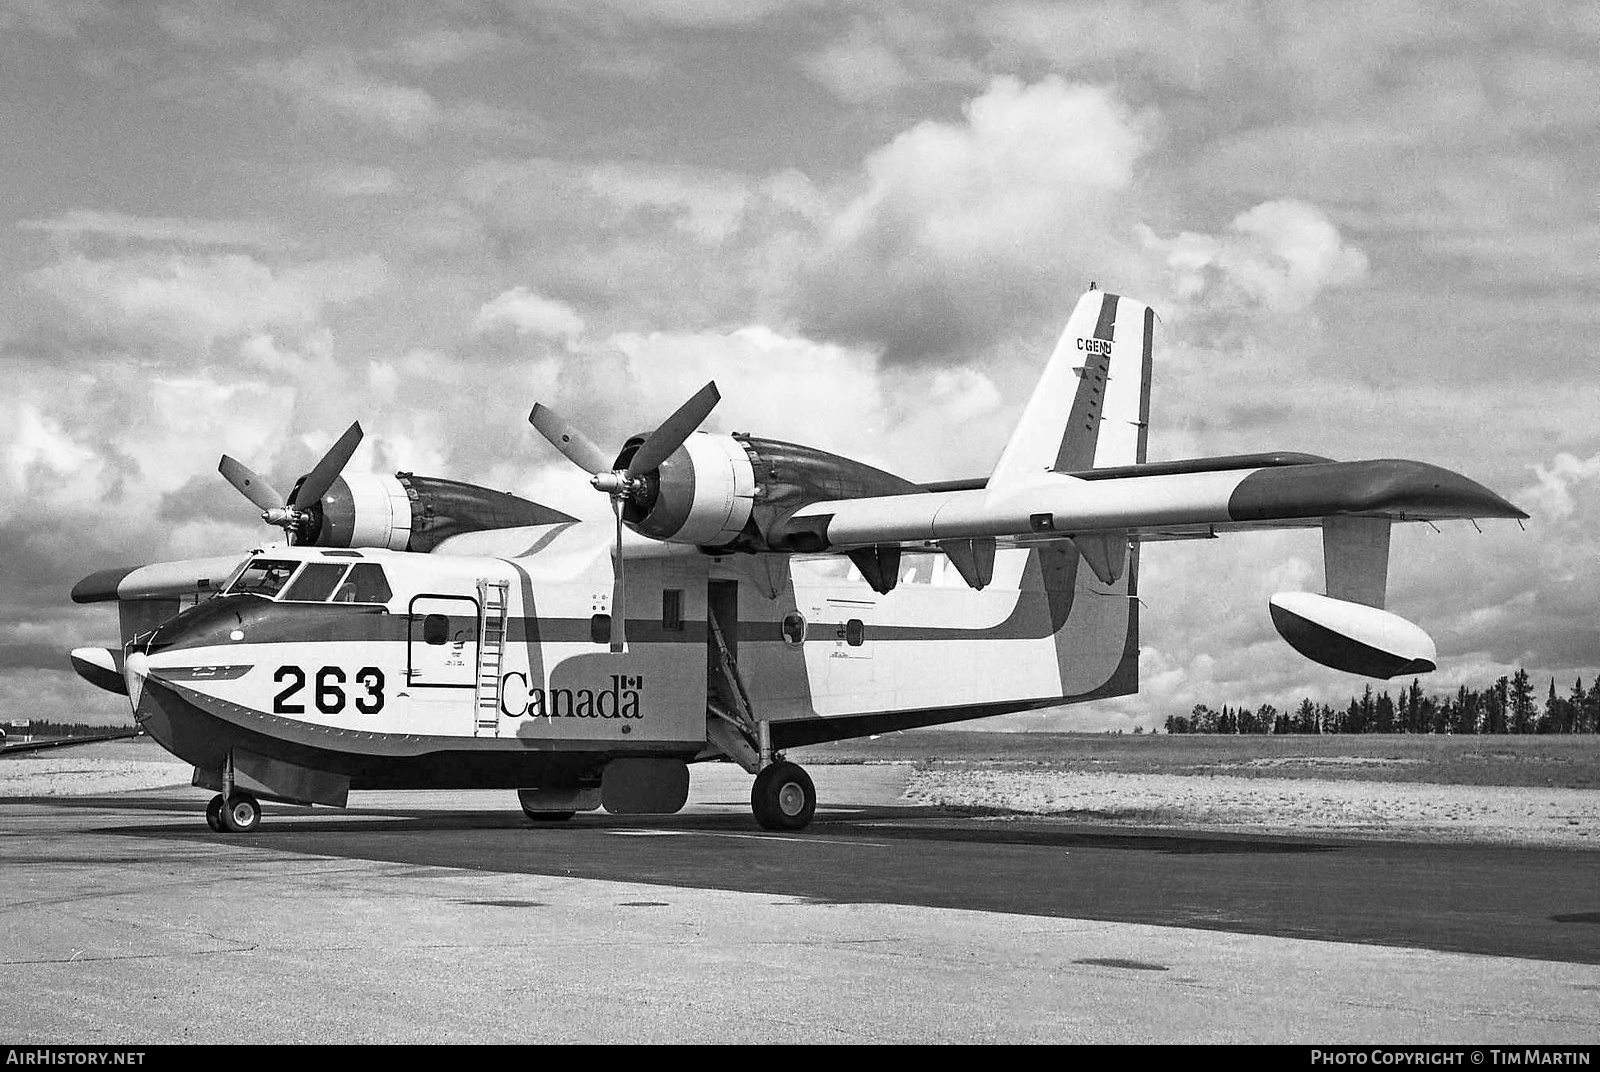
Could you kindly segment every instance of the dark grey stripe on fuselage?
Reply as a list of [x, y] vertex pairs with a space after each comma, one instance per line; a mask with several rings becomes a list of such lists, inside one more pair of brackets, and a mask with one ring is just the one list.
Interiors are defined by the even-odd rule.
[[[368, 642], [409, 643], [410, 619], [402, 614], [347, 613], [338, 604], [279, 604], [282, 614], [258, 617], [246, 625], [248, 643], [345, 643]], [[1065, 622], [1073, 600], [1073, 576], [1069, 570], [1048, 593], [1036, 587], [1019, 590], [1017, 602], [1006, 619], [998, 624], [978, 627], [868, 624], [865, 631], [873, 642], [952, 641], [979, 639], [1040, 639], [1058, 631]], [[534, 616], [507, 618], [506, 643], [527, 647], [531, 666], [542, 667], [540, 645], [552, 643], [605, 645], [595, 641], [591, 618], [551, 618]], [[657, 619], [627, 619], [627, 631], [632, 643], [705, 645], [708, 625], [702, 621], [684, 621], [682, 629], [669, 630]], [[779, 620], [749, 620], [738, 623], [737, 638], [753, 642], [783, 641]], [[828, 642], [827, 625], [813, 622], [807, 634], [811, 642]], [[1077, 553], [1063, 544], [1062, 558], [1076, 567]], [[178, 650], [196, 645], [179, 636], [170, 648]], [[213, 645], [216, 639], [209, 635], [199, 639], [200, 644]], [[461, 618], [475, 630], [476, 618]], [[1038, 561], [1038, 550], [1030, 558]]]

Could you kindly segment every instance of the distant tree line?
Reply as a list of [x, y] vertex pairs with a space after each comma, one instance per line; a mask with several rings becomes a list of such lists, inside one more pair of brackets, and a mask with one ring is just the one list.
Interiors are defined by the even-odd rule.
[[1169, 715], [1165, 724], [1168, 734], [1359, 734], [1363, 733], [1536, 734], [1600, 733], [1600, 678], [1585, 691], [1580, 677], [1565, 696], [1559, 694], [1553, 677], [1543, 705], [1538, 702], [1529, 675], [1520, 668], [1512, 675], [1502, 677], [1482, 691], [1460, 686], [1454, 694], [1425, 694], [1416, 678], [1394, 698], [1386, 691], [1375, 695], [1371, 685], [1342, 708], [1304, 698], [1292, 710], [1282, 711], [1267, 703], [1254, 710], [1225, 706], [1219, 711], [1197, 703], [1189, 715]]
[[134, 729], [133, 724], [117, 724], [113, 725], [72, 722], [59, 722], [32, 718], [25, 727], [14, 726], [9, 722], [0, 722], [0, 727], [9, 735], [29, 735], [39, 738], [49, 738], [83, 736], [93, 736]]

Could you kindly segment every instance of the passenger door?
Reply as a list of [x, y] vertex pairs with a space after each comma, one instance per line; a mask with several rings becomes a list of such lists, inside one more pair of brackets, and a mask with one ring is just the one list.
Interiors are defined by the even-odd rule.
[[476, 683], [479, 646], [478, 628], [479, 608], [476, 600], [468, 597], [424, 595], [413, 598], [409, 607], [408, 685], [416, 687], [473, 689]]

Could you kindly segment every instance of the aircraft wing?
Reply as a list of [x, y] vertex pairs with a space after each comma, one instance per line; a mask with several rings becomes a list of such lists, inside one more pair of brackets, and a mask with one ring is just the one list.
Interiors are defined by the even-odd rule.
[[1388, 459], [1347, 462], [1330, 461], [1249, 469], [1093, 478], [1052, 471], [1003, 487], [816, 502], [799, 509], [788, 522], [789, 530], [820, 538], [821, 549], [845, 551], [868, 546], [919, 544], [988, 538], [1024, 542], [1094, 534], [1123, 534], [1136, 539], [1178, 539], [1241, 529], [1311, 527], [1328, 517], [1363, 517], [1405, 521], [1481, 518], [1527, 518], [1527, 514], [1494, 492], [1460, 474], [1423, 462]]

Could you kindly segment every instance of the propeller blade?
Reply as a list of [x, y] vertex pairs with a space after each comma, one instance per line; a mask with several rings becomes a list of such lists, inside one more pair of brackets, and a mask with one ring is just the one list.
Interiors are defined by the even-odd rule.
[[305, 477], [289, 504], [314, 503], [324, 495], [338, 477], [361, 441], [363, 433], [358, 422], [354, 422]]
[[625, 630], [625, 613], [623, 535], [621, 507], [618, 499], [614, 496], [611, 501], [614, 514], [616, 518], [616, 537], [614, 567], [614, 583], [611, 607], [611, 622], [610, 649], [614, 654], [624, 651], [626, 643]]
[[286, 504], [282, 495], [265, 480], [246, 466], [227, 455], [223, 455], [219, 464], [219, 472], [233, 486], [264, 512], [283, 508]]
[[635, 454], [627, 467], [630, 474], [647, 473], [659, 467], [702, 423], [721, 398], [714, 382], [710, 382], [687, 401], [651, 433]]
[[611, 460], [580, 432], [547, 407], [536, 403], [529, 415], [530, 424], [566, 457], [586, 472], [592, 474], [611, 472]]

